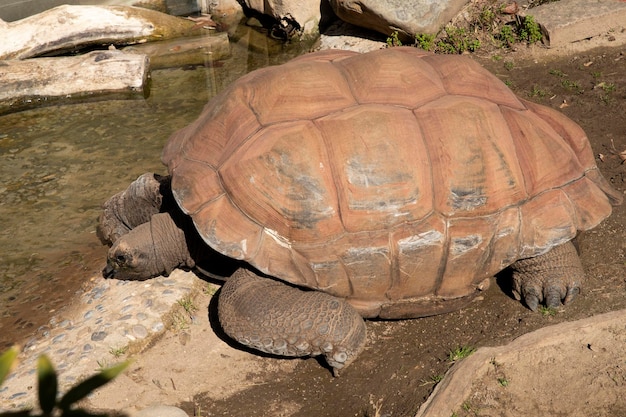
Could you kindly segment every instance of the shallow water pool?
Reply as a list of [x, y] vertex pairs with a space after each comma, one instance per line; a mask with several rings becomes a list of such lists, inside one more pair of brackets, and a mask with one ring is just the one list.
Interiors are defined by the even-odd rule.
[[0, 117], [0, 266], [0, 349], [29, 337], [57, 311], [73, 302], [85, 282], [98, 276], [104, 264], [107, 248], [100, 243], [95, 233], [100, 206], [108, 197], [124, 189], [135, 178], [147, 171], [166, 173], [160, 162], [161, 149], [171, 133], [194, 120], [208, 100], [238, 77], [256, 68], [283, 62], [300, 53], [301, 45], [279, 46], [268, 41], [272, 54], [257, 49], [251, 50], [245, 42], [231, 44], [232, 55], [229, 59], [203, 66], [152, 71], [150, 96], [146, 99], [105, 101], [40, 108]]

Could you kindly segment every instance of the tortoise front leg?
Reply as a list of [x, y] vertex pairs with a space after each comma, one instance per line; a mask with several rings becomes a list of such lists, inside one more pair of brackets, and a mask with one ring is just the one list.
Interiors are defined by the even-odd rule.
[[305, 291], [271, 278], [259, 276], [248, 270], [243, 268], [236, 271], [226, 282], [222, 288], [218, 301], [218, 313], [220, 322], [226, 334], [244, 345], [272, 354], [295, 357], [323, 355], [332, 368], [335, 376], [352, 362], [363, 349], [366, 337], [366, 328], [362, 317], [345, 301], [318, 291]]
[[164, 196], [169, 193], [169, 178], [146, 172], [130, 184], [127, 189], [109, 198], [103, 205], [103, 210], [99, 218], [98, 232], [102, 240], [110, 245], [134, 228], [149, 221], [153, 215], [162, 211]]
[[580, 259], [572, 242], [569, 241], [552, 249], [548, 252], [536, 257], [520, 260], [511, 265], [513, 272], [513, 293], [518, 300], [522, 299], [531, 310], [536, 311], [539, 303], [543, 302], [551, 309], [570, 302], [579, 294], [581, 284], [584, 279], [584, 273]]

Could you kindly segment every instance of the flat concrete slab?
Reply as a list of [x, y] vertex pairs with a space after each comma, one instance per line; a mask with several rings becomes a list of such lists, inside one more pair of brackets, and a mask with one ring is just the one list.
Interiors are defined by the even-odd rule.
[[522, 336], [507, 345], [481, 348], [467, 358], [453, 366], [419, 410], [416, 417], [449, 417], [453, 415], [464, 415], [463, 410], [480, 410], [480, 415], [499, 416], [553, 415], [583, 416], [600, 415], [625, 415], [626, 403], [626, 309], [571, 322], [546, 327]]
[[611, 31], [622, 31], [626, 26], [626, 0], [561, 0], [559, 1], [545, 4], [529, 10], [527, 15], [532, 15], [537, 23], [539, 23], [546, 38], [545, 43], [549, 46], [557, 46], [589, 38], [607, 33]]

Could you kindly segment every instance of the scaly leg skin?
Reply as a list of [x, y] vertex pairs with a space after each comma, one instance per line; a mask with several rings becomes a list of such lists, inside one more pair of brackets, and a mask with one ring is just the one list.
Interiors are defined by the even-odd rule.
[[544, 302], [548, 308], [555, 308], [570, 302], [579, 294], [581, 285], [584, 279], [584, 273], [581, 262], [574, 246], [571, 241], [555, 247], [545, 254], [532, 258], [519, 260], [512, 265], [513, 273], [513, 293], [518, 300], [522, 299], [531, 310], [536, 311], [540, 302]]
[[361, 316], [346, 301], [318, 291], [305, 291], [271, 278], [261, 277], [246, 269], [238, 269], [226, 282], [222, 288], [218, 301], [218, 310], [219, 320], [226, 334], [242, 344], [270, 354], [297, 357], [323, 355], [336, 376], [352, 362], [364, 347], [366, 336], [366, 326]]
[[130, 184], [127, 189], [109, 198], [103, 205], [103, 210], [99, 219], [98, 234], [105, 243], [111, 244], [137, 226], [149, 221], [151, 216], [161, 211], [164, 198], [164, 190], [169, 190], [169, 178], [146, 172]]

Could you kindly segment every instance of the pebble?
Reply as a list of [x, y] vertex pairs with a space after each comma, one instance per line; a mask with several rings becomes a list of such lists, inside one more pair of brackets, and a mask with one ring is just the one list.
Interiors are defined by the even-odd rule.
[[91, 340], [94, 341], [100, 341], [104, 340], [105, 337], [106, 339], [107, 333], [103, 331], [97, 331], [99, 332], [94, 332], [91, 337]]
[[148, 330], [142, 325], [134, 325], [132, 329], [134, 335], [138, 338], [143, 339], [148, 336]]
[[123, 313], [125, 313], [133, 309], [134, 307], [134, 305], [128, 305], [123, 308], [122, 308], [120, 312]]
[[[0, 390], [0, 416], [4, 410], [17, 410], [26, 408], [30, 404], [37, 403], [37, 388], [27, 389], [36, 378], [37, 357], [46, 353], [57, 371], [60, 395], [77, 383], [91, 376], [104, 364], [112, 365], [125, 359], [112, 357], [111, 346], [124, 347], [132, 340], [140, 340], [149, 338], [164, 330], [164, 316], [177, 305], [177, 301], [189, 295], [199, 279], [191, 272], [175, 271], [167, 279], [162, 277], [147, 281], [114, 281], [96, 277], [91, 280], [97, 284], [92, 290], [76, 295], [79, 307], [71, 311], [60, 311], [51, 317], [48, 324], [34, 331], [21, 355], [19, 364], [5, 380]], [[145, 411], [150, 417], [183, 417], [187, 414], [159, 414], [161, 410]]]

